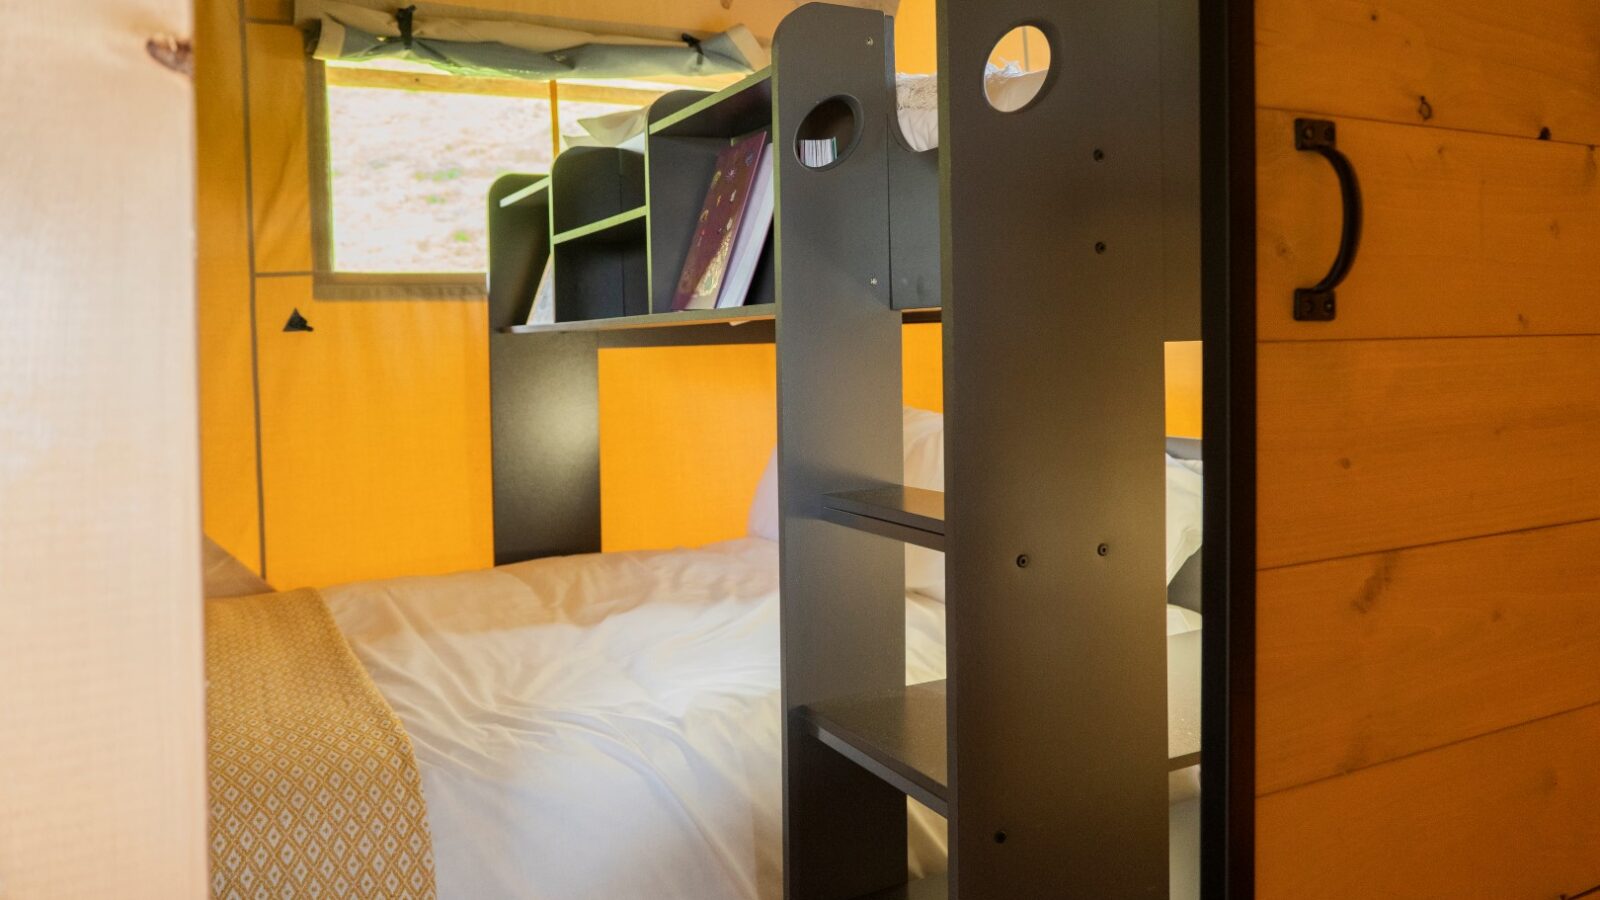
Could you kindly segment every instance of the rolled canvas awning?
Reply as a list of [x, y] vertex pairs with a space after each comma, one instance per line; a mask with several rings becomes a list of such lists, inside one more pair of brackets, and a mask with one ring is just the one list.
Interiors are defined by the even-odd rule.
[[392, 3], [384, 6], [341, 0], [297, 0], [296, 19], [306, 24], [312, 33], [314, 57], [324, 60], [354, 62], [385, 59], [417, 61], [459, 75], [556, 80], [563, 78], [616, 79], [749, 73], [767, 65], [770, 54], [743, 25], [701, 39], [687, 34], [678, 40], [592, 32], [527, 21], [469, 17], [431, 7]]

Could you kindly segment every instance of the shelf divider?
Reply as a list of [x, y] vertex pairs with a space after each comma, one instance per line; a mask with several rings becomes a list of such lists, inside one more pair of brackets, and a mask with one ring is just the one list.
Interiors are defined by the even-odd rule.
[[555, 234], [551, 243], [558, 245], [594, 237], [644, 219], [647, 213], [647, 206], [641, 206], [588, 224]]
[[536, 195], [547, 191], [551, 183], [549, 175], [545, 177], [519, 190], [500, 199], [499, 206], [503, 209], [514, 205]]

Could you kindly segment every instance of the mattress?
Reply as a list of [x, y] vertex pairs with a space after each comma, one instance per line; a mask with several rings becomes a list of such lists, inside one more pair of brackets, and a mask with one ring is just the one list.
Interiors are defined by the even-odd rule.
[[[323, 593], [339, 627], [412, 738], [428, 807], [440, 898], [531, 898], [535, 900], [749, 900], [781, 897], [780, 698], [777, 544], [752, 537], [691, 550], [603, 554], [547, 559], [456, 575], [369, 582], [326, 589]], [[907, 599], [907, 681], [914, 683], [944, 678], [943, 603], [912, 593]], [[944, 821], [915, 807], [911, 827], [913, 872], [943, 869]]]

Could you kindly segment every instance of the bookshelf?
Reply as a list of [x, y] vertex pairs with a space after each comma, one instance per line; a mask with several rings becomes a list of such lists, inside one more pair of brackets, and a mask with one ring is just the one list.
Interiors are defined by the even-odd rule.
[[[670, 303], [719, 151], [730, 142], [771, 124], [771, 70], [763, 70], [715, 93], [687, 90], [669, 92], [650, 105], [644, 152], [602, 147], [573, 147], [559, 155], [548, 175], [512, 175], [490, 195], [490, 244], [505, 251], [491, 254], [490, 293], [497, 300], [491, 319], [492, 331], [518, 335], [617, 331], [658, 327], [771, 320], [776, 297], [770, 236], [743, 307], [672, 313]], [[525, 325], [546, 262], [554, 267], [556, 320], [553, 324]]]

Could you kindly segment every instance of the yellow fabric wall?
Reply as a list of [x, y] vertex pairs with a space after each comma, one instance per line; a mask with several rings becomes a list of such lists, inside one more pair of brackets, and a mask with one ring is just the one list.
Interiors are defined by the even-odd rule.
[[[200, 161], [199, 238], [202, 459], [205, 528], [215, 540], [280, 588], [392, 575], [428, 573], [489, 565], [492, 557], [485, 303], [480, 302], [319, 302], [311, 299], [311, 241], [304, 55], [301, 34], [289, 24], [287, 4], [251, 1], [242, 30], [235, 0], [201, 0], [197, 4], [197, 72]], [[282, 326], [295, 308], [317, 329], [311, 334], [284, 334]]]
[[[776, 388], [775, 347], [767, 344], [700, 347], [612, 348], [599, 351], [602, 542], [605, 551], [691, 546], [743, 536], [753, 492], [776, 442]], [[903, 363], [905, 403], [938, 412], [943, 410], [942, 331], [938, 324], [905, 325]]]

